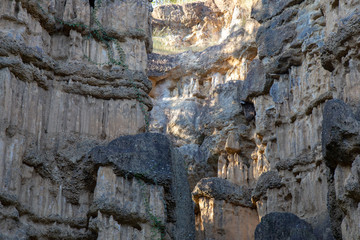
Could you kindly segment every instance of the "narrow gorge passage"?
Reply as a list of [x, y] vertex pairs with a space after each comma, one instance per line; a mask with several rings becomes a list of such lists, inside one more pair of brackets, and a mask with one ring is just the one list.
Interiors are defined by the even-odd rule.
[[195, 204], [196, 239], [286, 239], [343, 239], [360, 239], [358, 192], [360, 188], [357, 162], [359, 132], [356, 117], [359, 111], [358, 39], [359, 4], [355, 1], [334, 1], [330, 2], [299, 0], [265, 1], [209, 0], [175, 5], [157, 5], [152, 13], [154, 53], [148, 55], [148, 76], [153, 85], [150, 95], [154, 104], [151, 114], [150, 131], [166, 134], [183, 156], [188, 173], [188, 179]]

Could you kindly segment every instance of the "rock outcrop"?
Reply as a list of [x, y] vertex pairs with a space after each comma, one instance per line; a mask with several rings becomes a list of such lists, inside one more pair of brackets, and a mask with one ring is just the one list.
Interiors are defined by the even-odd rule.
[[255, 240], [271, 240], [300, 240], [304, 239], [315, 240], [317, 239], [313, 233], [313, 230], [310, 224], [299, 218], [295, 215], [290, 213], [286, 213], [272, 212], [263, 217], [260, 224], [256, 227], [255, 234]]

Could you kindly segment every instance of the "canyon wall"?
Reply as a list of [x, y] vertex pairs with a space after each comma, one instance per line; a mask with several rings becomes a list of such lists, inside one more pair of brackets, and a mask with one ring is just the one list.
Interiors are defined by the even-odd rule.
[[[359, 193], [360, 189], [358, 160], [359, 146], [358, 110], [359, 104], [359, 62], [358, 58], [359, 34], [359, 3], [355, 1], [331, 1], [325, 2], [317, 0], [249, 1], [214, 1], [203, 2], [207, 9], [223, 19], [222, 25], [213, 20], [212, 25], [220, 26], [212, 35], [221, 36], [227, 31], [225, 39], [201, 52], [187, 52], [168, 56], [153, 54], [149, 56], [149, 78], [154, 83], [150, 95], [154, 100], [154, 106], [152, 110], [151, 131], [168, 134], [185, 159], [196, 208], [197, 239], [250, 239], [271, 239], [271, 229], [279, 227], [289, 232], [296, 231], [297, 222], [303, 226], [305, 239], [360, 239], [359, 218]], [[196, 14], [189, 14], [190, 4], [169, 8], [164, 7], [154, 11], [155, 27], [167, 20], [159, 13], [166, 12], [168, 16], [176, 16], [180, 8], [186, 14], [174, 25], [187, 24], [196, 21]], [[212, 22], [209, 18], [198, 22], [198, 26], [205, 26], [206, 21]], [[264, 221], [254, 232], [250, 233], [263, 217]], [[225, 22], [235, 23], [229, 31]], [[192, 28], [187, 31], [197, 34]]]
[[[0, 239], [164, 239], [189, 240], [274, 239], [286, 235], [292, 238], [333, 240], [360, 239], [360, 170], [359, 64], [360, 4], [353, 0], [324, 2], [320, 0], [210, 0], [182, 5], [168, 5], [155, 8], [151, 19], [152, 6], [147, 0], [1, 0], [0, 8]], [[170, 29], [174, 44], [209, 47], [202, 51], [168, 55], [152, 54], [152, 25], [157, 32], [165, 27]]]
[[[1, 0], [0, 6], [0, 239], [147, 239], [165, 237], [169, 239], [191, 239], [193, 234], [191, 229], [193, 216], [190, 192], [182, 181], [187, 175], [177, 163], [179, 156], [165, 137], [157, 134], [139, 134], [146, 131], [148, 111], [153, 107], [148, 94], [151, 89], [151, 83], [146, 76], [147, 54], [152, 49], [150, 20], [151, 4], [146, 0], [131, 1], [39, 0]], [[109, 141], [118, 138], [107, 145]]]

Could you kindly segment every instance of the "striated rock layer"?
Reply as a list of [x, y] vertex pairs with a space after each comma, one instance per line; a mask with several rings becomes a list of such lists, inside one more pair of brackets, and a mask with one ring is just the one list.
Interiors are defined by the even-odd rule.
[[[152, 54], [150, 15], [152, 8], [147, 0], [1, 0], [0, 8], [0, 239], [174, 239], [178, 240], [269, 239], [360, 239], [360, 194], [359, 39], [360, 5], [357, 1], [285, 0], [278, 1], [258, 0], [210, 0], [182, 5], [162, 6], [154, 10], [153, 23], [155, 28], [171, 27], [184, 44], [199, 46], [208, 44], [215, 45], [200, 52], [188, 52], [167, 56]], [[148, 129], [157, 133], [143, 133]], [[151, 123], [147, 116], [151, 110]]]
[[[193, 239], [193, 211], [190, 192], [186, 180], [186, 174], [181, 164], [182, 160], [164, 136], [153, 134], [117, 137], [142, 133], [147, 129], [147, 113], [153, 106], [148, 94], [151, 88], [151, 83], [146, 76], [147, 54], [152, 49], [149, 19], [151, 6], [147, 0], [132, 1], [38, 0], [1, 0], [0, 6], [0, 239], [148, 239], [155, 238], [178, 239]], [[109, 146], [104, 144], [116, 138]]]
[[[359, 145], [359, 26], [359, 2], [355, 1], [283, 0], [279, 1], [209, 1], [203, 6], [212, 6], [216, 14], [227, 17], [227, 22], [237, 22], [236, 9], [241, 9], [247, 19], [244, 25], [237, 25], [223, 42], [198, 53], [188, 52], [170, 56], [150, 55], [148, 75], [154, 86], [150, 94], [154, 99], [151, 126], [151, 130], [168, 134], [185, 158], [194, 199], [197, 205], [196, 212], [197, 239], [234, 239], [232, 234], [236, 231], [237, 239], [254, 239], [238, 226], [243, 224], [229, 225], [238, 219], [249, 219], [247, 229], [255, 229], [257, 222], [265, 217], [260, 229], [276, 228], [278, 222], [297, 221], [293, 215], [299, 217], [307, 230], [303, 233], [310, 239], [360, 239], [359, 220], [359, 191], [360, 187], [358, 163]], [[184, 9], [184, 18], [172, 20], [184, 27], [196, 19], [187, 14], [190, 10], [189, 4], [181, 8], [175, 7], [165, 10]], [[237, 211], [238, 206], [231, 198], [251, 200], [244, 189], [238, 197], [240, 187], [252, 192], [252, 205], [241, 205], [246, 211]], [[284, 234], [291, 239], [297, 239], [290, 225], [277, 234]], [[266, 239], [266, 231], [261, 230], [255, 239]], [[276, 212], [287, 212], [294, 215], [270, 214]], [[164, 7], [154, 12], [159, 19], [159, 12], [164, 11]]]

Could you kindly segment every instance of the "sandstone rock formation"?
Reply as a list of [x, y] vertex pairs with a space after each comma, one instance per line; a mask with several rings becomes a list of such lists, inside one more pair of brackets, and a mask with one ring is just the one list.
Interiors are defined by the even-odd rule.
[[[153, 88], [149, 95], [153, 98], [154, 107], [151, 113], [151, 119], [150, 130], [167, 134], [184, 157], [188, 171], [190, 187], [194, 189], [193, 198], [196, 204], [196, 217], [197, 239], [253, 239], [255, 227], [259, 221], [255, 205], [251, 201], [251, 189], [255, 186], [256, 172], [256, 166], [251, 165], [251, 155], [257, 145], [252, 135], [254, 124], [255, 110], [252, 102], [241, 101], [240, 97], [247, 71], [247, 67], [257, 54], [254, 34], [258, 25], [255, 21], [247, 18], [247, 26], [237, 25], [224, 41], [201, 52], [185, 52], [181, 54], [164, 56], [156, 54], [149, 54], [148, 76], [153, 83]], [[235, 13], [242, 4], [229, 1], [230, 5], [226, 6], [208, 0], [205, 5], [217, 5], [209, 9], [222, 10], [227, 22], [235, 22], [238, 17]], [[250, 16], [250, 9], [244, 5], [240, 10]], [[221, 35], [221, 31], [226, 29], [219, 28], [217, 34]], [[186, 14], [182, 21], [186, 20]], [[156, 17], [157, 9], [154, 13]]]
[[170, 4], [155, 7], [152, 16], [152, 24], [156, 37], [161, 36], [166, 36], [166, 40], [163, 43], [170, 46], [178, 47], [191, 46], [195, 49], [203, 49], [204, 47], [217, 44], [228, 37], [231, 33], [236, 31], [247, 25], [248, 21], [252, 22], [248, 17], [251, 7], [252, 1], [200, 1], [188, 3], [181, 5]]
[[[360, 238], [360, 127], [359, 40], [360, 4], [353, 0], [280, 0], [209, 0], [181, 5], [168, 5], [155, 8], [151, 19], [152, 5], [145, 0], [1, 0], [0, 8], [0, 239], [173, 239], [178, 240], [291, 239], [351, 240]], [[152, 54], [152, 28], [161, 32], [165, 27], [171, 37], [170, 45], [210, 47], [198, 52], [188, 51], [173, 55]]]
[[[153, 106], [148, 94], [151, 88], [151, 83], [146, 76], [147, 54], [152, 49], [149, 16], [152, 7], [148, 1], [140, 1], [30, 0], [5, 0], [0, 3], [0, 239], [149, 239], [154, 238], [181, 239], [192, 239], [194, 234], [194, 219], [190, 192], [179, 154], [171, 147], [169, 142], [164, 136], [153, 134], [117, 137], [142, 133], [147, 129], [147, 113]], [[104, 144], [116, 138], [108, 146]]]
[[[274, 1], [261, 0], [253, 1], [204, 1], [201, 6], [222, 17], [221, 28], [212, 35], [219, 36], [225, 27], [225, 22], [231, 22], [240, 8], [246, 21], [230, 31], [223, 39], [217, 37], [218, 44], [198, 53], [188, 52], [170, 56], [150, 55], [148, 75], [153, 84], [150, 95], [153, 100], [151, 130], [168, 134], [185, 158], [188, 169], [190, 186], [194, 189], [193, 196], [197, 205], [196, 215], [197, 239], [230, 239], [234, 227], [228, 227], [223, 223], [239, 215], [250, 219], [255, 212], [260, 219], [274, 212], [288, 212], [294, 214], [311, 225], [311, 236], [317, 239], [360, 239], [358, 198], [360, 186], [358, 175], [359, 133], [358, 124], [359, 116], [359, 69], [358, 65], [359, 31], [359, 3], [355, 1], [329, 1], [292, 0]], [[237, 213], [237, 205], [223, 194], [216, 194], [219, 184], [226, 190], [229, 183], [252, 190], [252, 200], [256, 207], [256, 212], [250, 205], [247, 212]], [[183, 9], [192, 9], [189, 5], [172, 7], [184, 12], [183, 18], [165, 20], [174, 21], [181, 27], [179, 34], [195, 31], [188, 24], [188, 19], [198, 21]], [[162, 24], [161, 12], [175, 10], [164, 7], [155, 11], [156, 24]], [[251, 239], [243, 229], [236, 233], [240, 239]], [[227, 179], [220, 183], [214, 177]], [[225, 212], [219, 211], [219, 206], [223, 208]]]

